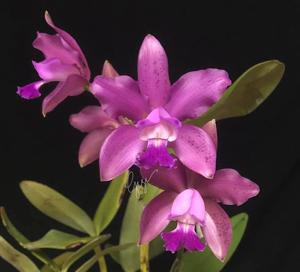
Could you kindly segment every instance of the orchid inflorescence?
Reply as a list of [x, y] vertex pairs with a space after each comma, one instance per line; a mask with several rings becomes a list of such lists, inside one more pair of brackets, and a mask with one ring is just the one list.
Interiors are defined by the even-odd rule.
[[[33, 61], [33, 65], [41, 79], [22, 87], [18, 87], [17, 93], [24, 99], [35, 99], [41, 96], [40, 87], [49, 82], [59, 82], [54, 90], [44, 98], [42, 108], [43, 115], [49, 113], [68, 97], [79, 95], [87, 90], [98, 101], [100, 105], [91, 105], [70, 116], [70, 125], [86, 134], [79, 148], [79, 165], [84, 167], [99, 159], [100, 181], [115, 180], [134, 165], [139, 167], [142, 177], [159, 190], [145, 206], [140, 217], [140, 226], [139, 245], [147, 245], [153, 240], [160, 236], [164, 243], [165, 250], [174, 253], [182, 250], [203, 252], [207, 246], [219, 260], [224, 261], [230, 248], [233, 232], [230, 218], [220, 205], [241, 205], [259, 193], [259, 185], [240, 175], [235, 169], [224, 169], [216, 170], [216, 156], [218, 142], [216, 120], [228, 117], [243, 115], [253, 110], [274, 90], [284, 71], [277, 68], [282, 64], [277, 61], [270, 61], [255, 66], [232, 85], [228, 73], [224, 70], [212, 68], [189, 72], [183, 75], [174, 83], [170, 84], [167, 54], [157, 38], [149, 34], [145, 37], [138, 54], [137, 73], [138, 80], [126, 75], [120, 75], [108, 61], [104, 62], [102, 73], [91, 80], [88, 63], [80, 47], [71, 35], [57, 27], [46, 11], [45, 17], [47, 24], [57, 33], [53, 34], [39, 33], [32, 45], [43, 53], [45, 60], [38, 62]], [[259, 86], [263, 92], [255, 94], [252, 101], [243, 101], [244, 81], [248, 80], [247, 75], [252, 75], [252, 81], [246, 85], [256, 84], [254, 74], [259, 69], [258, 77], [264, 77], [264, 71], [269, 77], [266, 86]], [[170, 230], [165, 229], [172, 222], [176, 222], [178, 226]], [[230, 108], [231, 103], [240, 103], [236, 96], [241, 100], [241, 104]], [[273, 72], [277, 76], [270, 77]]]

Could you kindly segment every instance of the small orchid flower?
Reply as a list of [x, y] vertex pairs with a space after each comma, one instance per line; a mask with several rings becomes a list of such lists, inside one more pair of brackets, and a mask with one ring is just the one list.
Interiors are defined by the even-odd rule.
[[42, 95], [39, 90], [42, 85], [49, 82], [58, 82], [58, 84], [54, 90], [43, 99], [42, 111], [44, 116], [51, 111], [68, 96], [75, 96], [81, 94], [84, 90], [85, 86], [88, 85], [90, 77], [90, 71], [85, 56], [74, 38], [69, 34], [55, 25], [52, 20], [48, 12], [45, 12], [45, 19], [47, 24], [55, 30], [57, 34], [51, 35], [44, 33], [37, 33], [37, 38], [33, 41], [33, 46], [44, 54], [45, 60], [38, 62], [32, 61], [33, 65], [41, 80], [29, 84], [22, 87], [18, 87], [17, 93], [24, 99], [34, 99]]
[[[223, 169], [216, 171], [215, 175], [213, 179], [207, 179], [183, 166], [180, 162], [177, 162], [177, 167], [172, 169], [162, 168], [154, 172], [151, 170], [142, 169], [142, 175], [155, 185], [166, 190], [152, 200], [145, 208], [141, 217], [140, 230], [140, 244], [148, 243], [161, 233], [161, 236], [165, 243], [165, 247], [167, 251], [175, 252], [181, 248], [184, 248], [189, 251], [204, 251], [206, 243], [218, 259], [224, 261], [231, 243], [232, 237], [232, 228], [230, 219], [226, 213], [218, 203], [229, 205], [240, 205], [246, 202], [250, 198], [256, 196], [259, 192], [259, 187], [253, 182], [243, 177], [236, 171], [232, 169]], [[162, 232], [170, 221], [177, 221], [177, 226], [172, 232]]]
[[213, 69], [200, 70], [187, 73], [171, 86], [168, 73], [168, 61], [164, 49], [154, 36], [146, 36], [140, 49], [138, 60], [138, 82], [127, 76], [118, 76], [110, 79], [104, 76], [97, 76], [91, 86], [91, 91], [99, 100], [104, 111], [114, 118], [121, 116], [131, 120], [132, 124], [119, 126], [105, 141], [100, 152], [100, 171], [101, 179], [106, 181], [114, 178], [135, 164], [142, 168], [149, 169], [156, 166], [171, 168], [175, 166], [176, 158], [170, 154], [170, 148], [174, 150], [178, 159], [185, 165], [194, 171], [208, 178], [212, 178], [215, 171], [216, 149], [212, 140], [203, 129], [192, 125], [182, 123], [187, 119], [197, 118], [217, 101], [231, 83], [227, 73], [223, 70]]
[[[104, 141], [120, 124], [119, 121], [112, 118], [106, 113], [102, 109], [102, 107], [94, 105], [96, 106], [88, 106], [78, 113], [71, 115], [69, 119], [70, 124], [75, 128], [81, 131], [81, 132], [88, 133], [83, 140], [80, 146], [79, 151], [79, 157], [78, 157], [80, 166], [83, 167], [93, 162], [99, 158], [99, 154]], [[106, 77], [111, 78], [118, 76], [118, 74], [109, 62], [105, 61], [102, 71], [102, 75]]]

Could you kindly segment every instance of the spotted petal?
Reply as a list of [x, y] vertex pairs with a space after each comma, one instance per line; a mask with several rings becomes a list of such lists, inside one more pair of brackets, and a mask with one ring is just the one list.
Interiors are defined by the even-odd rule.
[[200, 70], [188, 73], [184, 75], [176, 82], [172, 86], [170, 91], [171, 95], [170, 100], [165, 107], [168, 112], [173, 116], [181, 120], [189, 119], [193, 119], [198, 117], [205, 112], [215, 103], [217, 102], [231, 82], [226, 71], [217, 69], [208, 69], [204, 70]]
[[100, 156], [100, 175], [102, 181], [108, 181], [113, 179], [121, 174], [132, 166], [136, 161], [137, 156], [144, 149], [145, 145], [144, 141], [140, 140], [139, 135], [139, 130], [133, 126], [123, 125], [114, 130], [106, 140], [103, 145], [101, 149]]
[[173, 142], [169, 145], [175, 150], [177, 156], [182, 163], [189, 168], [194, 171], [208, 178], [212, 178], [215, 172], [216, 162], [216, 147], [213, 141], [209, 135], [202, 129], [198, 127], [190, 125], [183, 125], [178, 131], [177, 140]]
[[213, 179], [214, 180], [208, 180], [198, 175], [198, 180], [194, 180], [194, 187], [200, 192], [203, 197], [212, 199], [218, 202], [228, 205], [241, 205], [245, 203], [249, 198], [256, 196], [259, 192], [259, 186], [253, 182], [246, 178], [241, 176], [236, 170], [232, 169], [222, 169], [217, 171]]
[[147, 35], [144, 40], [140, 49], [138, 60], [138, 76], [139, 86], [142, 93], [147, 99], [151, 107], [154, 108], [162, 106], [168, 101], [170, 92], [170, 84], [168, 70], [168, 60], [165, 52], [159, 41], [155, 37], [151, 35]]
[[224, 210], [215, 202], [205, 198], [205, 205], [206, 211], [205, 224], [202, 228], [204, 236], [208, 245], [216, 257], [222, 261], [224, 261], [231, 243], [232, 237], [232, 228], [230, 219]]

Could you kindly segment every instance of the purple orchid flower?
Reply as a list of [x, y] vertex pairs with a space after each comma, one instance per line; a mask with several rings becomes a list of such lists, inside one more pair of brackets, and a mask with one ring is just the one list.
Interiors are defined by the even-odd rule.
[[[145, 208], [141, 217], [140, 232], [140, 244], [148, 243], [161, 233], [161, 236], [165, 243], [165, 247], [167, 251], [175, 252], [181, 248], [184, 248], [189, 251], [204, 251], [206, 243], [218, 259], [224, 261], [231, 243], [232, 237], [232, 228], [230, 219], [226, 213], [218, 203], [229, 205], [240, 205], [246, 202], [250, 198], [256, 196], [259, 192], [259, 187], [253, 182], [243, 177], [236, 171], [232, 169], [222, 169], [217, 171], [213, 179], [207, 179], [183, 166], [180, 162], [177, 162], [177, 167], [172, 169], [161, 168], [157, 171], [143, 169], [142, 174], [145, 178], [149, 178], [151, 183], [161, 188], [166, 190], [153, 199]], [[172, 232], [162, 232], [170, 221], [177, 221], [177, 226]]]
[[[80, 146], [79, 151], [79, 155], [78, 157], [80, 166], [83, 167], [93, 162], [99, 158], [99, 154], [104, 141], [120, 124], [121, 119], [119, 121], [110, 117], [107, 113], [102, 110], [102, 107], [94, 105], [96, 106], [88, 106], [78, 113], [71, 115], [69, 119], [70, 124], [75, 128], [81, 131], [81, 132], [88, 133], [83, 140]], [[118, 74], [111, 64], [105, 60], [102, 71], [102, 75], [106, 77], [111, 78], [118, 76]]]
[[212, 178], [215, 171], [216, 152], [214, 143], [203, 129], [195, 126], [184, 124], [184, 120], [197, 118], [216, 102], [222, 95], [231, 82], [226, 71], [217, 69], [200, 70], [187, 73], [171, 86], [168, 73], [168, 63], [166, 54], [162, 46], [154, 36], [146, 36], [140, 49], [138, 60], [138, 82], [127, 76], [121, 76], [110, 78], [103, 76], [97, 76], [91, 86], [91, 90], [100, 102], [104, 111], [114, 118], [121, 116], [131, 120], [133, 124], [121, 125], [109, 135], [102, 146], [99, 159], [101, 180], [107, 181], [114, 178], [135, 164], [143, 168], [149, 169], [156, 166], [160, 166], [170, 168], [174, 167], [176, 160], [169, 152], [168, 148], [174, 149], [178, 159], [185, 165], [194, 171], [208, 178]]
[[42, 111], [44, 116], [51, 111], [68, 96], [75, 96], [80, 94], [84, 91], [84, 87], [89, 84], [90, 72], [85, 56], [74, 38], [69, 34], [55, 25], [47, 11], [45, 14], [45, 19], [48, 25], [56, 31], [56, 35], [51, 35], [44, 33], [37, 33], [37, 37], [33, 43], [33, 47], [41, 51], [45, 55], [45, 60], [38, 62], [32, 61], [33, 65], [41, 80], [29, 84], [22, 87], [18, 87], [17, 93], [24, 99], [33, 99], [42, 95], [39, 90], [42, 85], [49, 82], [58, 82], [58, 84], [54, 90], [43, 99]]

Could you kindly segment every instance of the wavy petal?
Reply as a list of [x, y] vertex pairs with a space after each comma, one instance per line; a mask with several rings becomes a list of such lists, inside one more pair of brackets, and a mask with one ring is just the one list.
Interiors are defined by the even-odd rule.
[[177, 195], [172, 205], [171, 212], [169, 218], [170, 220], [174, 220], [184, 222], [187, 220], [190, 220], [186, 223], [193, 224], [199, 223], [202, 225], [205, 219], [205, 207], [204, 202], [200, 194], [197, 190], [193, 189], [186, 189]]
[[121, 174], [135, 164], [137, 156], [143, 150], [145, 146], [145, 142], [140, 140], [139, 135], [139, 131], [136, 127], [128, 125], [123, 125], [114, 130], [106, 140], [103, 145], [101, 149], [100, 156], [100, 175], [102, 181], [108, 181], [113, 179]]
[[85, 137], [81, 143], [79, 150], [79, 163], [81, 167], [83, 167], [93, 162], [98, 159], [99, 159], [100, 150], [104, 142], [113, 130], [109, 128], [101, 128], [103, 129], [98, 129], [94, 130], [91, 132], [86, 136]]
[[184, 190], [186, 186], [186, 182], [185, 171], [182, 164], [181, 163], [177, 161], [175, 167], [171, 169], [169, 168], [161, 167], [150, 169], [146, 169], [142, 168], [140, 169], [142, 177], [144, 178], [149, 182], [154, 185], [164, 190], [179, 192], [183, 191]]
[[144, 209], [141, 217], [140, 230], [140, 239], [139, 244], [146, 244], [152, 240], [162, 232], [169, 222], [168, 217], [171, 210], [172, 203], [176, 196], [176, 193], [172, 192], [164, 191], [159, 195], [149, 202]]
[[42, 110], [44, 116], [49, 112], [53, 110], [56, 106], [69, 96], [73, 96], [78, 95], [84, 91], [84, 88], [88, 83], [86, 79], [78, 75], [70, 75], [65, 81], [59, 82], [55, 89], [47, 96], [45, 98], [43, 101]]
[[97, 76], [91, 86], [91, 90], [101, 104], [103, 108], [108, 114], [114, 118], [121, 116], [127, 117], [134, 120], [139, 120], [145, 118], [149, 112], [149, 108], [145, 100], [139, 92], [137, 82], [131, 78], [127, 76], [120, 76], [113, 78], [109, 78], [102, 76]]
[[178, 131], [177, 139], [169, 145], [174, 149], [177, 156], [182, 163], [189, 168], [194, 171], [208, 178], [212, 178], [215, 172], [216, 162], [216, 147], [209, 135], [202, 129], [198, 127], [190, 125], [183, 125]]
[[79, 53], [80, 57], [81, 63], [80, 67], [82, 68], [85, 78], [89, 80], [90, 76], [90, 72], [87, 61], [80, 47], [76, 41], [70, 34], [56, 26], [53, 22], [48, 12], [46, 10], [45, 15], [45, 19], [48, 25], [52, 27], [63, 39], [68, 45]]
[[170, 91], [171, 95], [170, 100], [165, 107], [168, 112], [173, 116], [181, 120], [198, 118], [202, 114], [207, 111], [209, 107], [216, 103], [223, 94], [226, 89], [231, 83], [228, 75], [226, 71], [217, 69], [207, 69], [187, 73], [181, 77], [178, 81], [173, 84]]
[[25, 99], [29, 100], [37, 98], [41, 96], [41, 94], [39, 90], [42, 85], [46, 83], [46, 81], [35, 81], [37, 82], [33, 82], [24, 86], [20, 87], [17, 88], [17, 94], [21, 97]]
[[206, 216], [205, 220], [205, 224], [202, 228], [204, 236], [208, 245], [216, 257], [222, 261], [224, 261], [225, 258], [232, 240], [232, 228], [230, 219], [224, 210], [215, 202], [208, 199], [205, 199]]
[[115, 128], [119, 125], [117, 121], [108, 116], [108, 114], [104, 112], [100, 106], [88, 106], [76, 114], [72, 114], [69, 119], [70, 124], [75, 128], [81, 131], [82, 132], [90, 132], [96, 129], [106, 127]]
[[200, 192], [203, 197], [212, 199], [227, 205], [241, 205], [245, 203], [249, 198], [256, 196], [259, 192], [259, 186], [253, 182], [246, 178], [241, 176], [236, 170], [232, 169], [222, 169], [217, 171], [213, 179], [214, 180], [208, 180], [198, 175], [198, 179], [194, 183], [194, 187]]
[[66, 80], [67, 77], [73, 74], [79, 74], [79, 72], [75, 65], [66, 64], [62, 63], [60, 59], [54, 58], [50, 59], [45, 59], [44, 61], [38, 62], [33, 61], [32, 63], [33, 63], [35, 69], [39, 75], [39, 77], [46, 81], [62, 81]]
[[80, 66], [80, 57], [78, 52], [66, 44], [62, 38], [58, 35], [51, 35], [46, 33], [42, 33], [38, 32], [36, 38], [33, 42], [33, 47], [41, 51], [44, 55], [46, 59], [48, 59], [57, 58], [64, 62], [63, 63], [72, 65], [75, 64], [79, 66]]
[[142, 93], [148, 100], [151, 107], [154, 108], [162, 106], [168, 101], [170, 92], [170, 83], [168, 71], [168, 60], [165, 52], [159, 41], [155, 37], [151, 35], [147, 35], [144, 40], [140, 49], [138, 60], [138, 76], [139, 86]]

